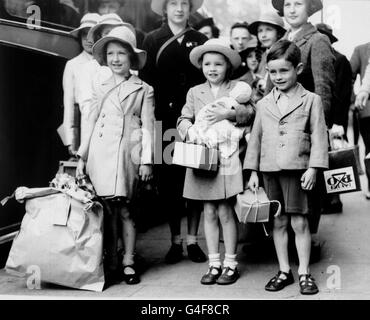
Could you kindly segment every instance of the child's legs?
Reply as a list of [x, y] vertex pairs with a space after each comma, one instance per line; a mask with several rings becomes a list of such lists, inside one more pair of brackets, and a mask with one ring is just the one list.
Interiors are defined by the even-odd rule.
[[217, 210], [217, 203], [213, 202], [204, 202], [204, 229], [207, 246], [208, 250], [208, 254], [215, 254], [219, 253], [219, 228]]
[[295, 240], [299, 261], [298, 274], [309, 274], [309, 265], [311, 246], [311, 235], [308, 220], [306, 216], [298, 214], [291, 214], [291, 224], [293, 229], [295, 233]]
[[278, 260], [279, 266], [279, 270], [285, 272], [289, 272], [290, 269], [288, 251], [288, 234], [287, 230], [289, 222], [289, 217], [286, 215], [282, 215], [274, 219], [273, 236], [274, 244]]
[[237, 236], [238, 238], [237, 224], [235, 216], [233, 209], [230, 204], [227, 200], [224, 200], [219, 203], [218, 208], [218, 215], [222, 226], [224, 243], [225, 247], [225, 253], [229, 255], [233, 255], [236, 253], [237, 245]]
[[188, 233], [188, 235], [197, 236], [200, 220], [200, 218], [203, 207], [202, 203], [200, 201], [196, 201], [188, 200], [187, 203], [187, 209], [186, 207], [187, 213]]
[[124, 248], [125, 252], [123, 260], [123, 265], [129, 265], [134, 264], [134, 259], [133, 259], [135, 251], [136, 237], [136, 231], [135, 224], [133, 220], [130, 215], [127, 205], [121, 204], [118, 209], [119, 211], [119, 217], [121, 221], [122, 225], [122, 237], [124, 244]]
[[288, 233], [287, 229], [289, 224], [289, 216], [285, 213], [286, 211], [285, 198], [283, 194], [283, 187], [281, 184], [280, 173], [263, 173], [264, 186], [268, 197], [271, 200], [276, 200], [280, 201], [282, 208], [282, 214], [274, 219], [273, 226], [273, 236], [274, 244], [278, 260], [280, 270], [287, 273], [290, 269], [288, 253]]
[[113, 203], [109, 201], [104, 201], [105, 210], [104, 215], [104, 245], [106, 252], [106, 261], [105, 266], [111, 270], [115, 270], [118, 266], [118, 255], [117, 251], [118, 249], [117, 245], [118, 237], [118, 217], [117, 212]]

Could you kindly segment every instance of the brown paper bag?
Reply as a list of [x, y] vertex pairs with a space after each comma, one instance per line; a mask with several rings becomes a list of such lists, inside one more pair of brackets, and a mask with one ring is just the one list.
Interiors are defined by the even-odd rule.
[[7, 272], [20, 276], [25, 276], [29, 267], [38, 268], [40, 272], [40, 281], [80, 289], [96, 291], [102, 291], [104, 284], [104, 276], [102, 259], [103, 247], [102, 231], [103, 215], [102, 206], [97, 202], [91, 207], [63, 193], [59, 193], [26, 200], [26, 213], [22, 222], [20, 231], [13, 242], [5, 268]]

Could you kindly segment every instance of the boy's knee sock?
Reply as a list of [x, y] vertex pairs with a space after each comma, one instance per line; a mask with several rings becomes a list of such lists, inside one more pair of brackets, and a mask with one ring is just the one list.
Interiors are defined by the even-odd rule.
[[237, 266], [238, 262], [236, 260], [236, 254], [225, 254], [225, 259], [223, 265], [225, 267], [230, 267], [231, 269], [235, 269]]
[[214, 254], [210, 254], [208, 255], [209, 261], [209, 266], [212, 267], [220, 268], [221, 266], [220, 254], [218, 253]]
[[196, 244], [197, 242], [197, 236], [195, 235], [189, 235], [189, 233], [186, 237], [186, 241], [188, 246], [192, 244]]

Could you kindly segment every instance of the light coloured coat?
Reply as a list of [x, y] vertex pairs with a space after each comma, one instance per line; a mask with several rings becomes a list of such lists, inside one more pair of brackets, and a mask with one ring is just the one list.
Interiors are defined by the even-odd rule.
[[[186, 171], [183, 196], [188, 199], [201, 200], [205, 201], [210, 200], [216, 200], [227, 199], [243, 191], [242, 164], [239, 157], [239, 153], [235, 152], [231, 157], [227, 159], [221, 158], [218, 173], [201, 172], [188, 168]], [[223, 84], [218, 93], [217, 97], [213, 96], [208, 82], [194, 87], [190, 89], [187, 95], [187, 99], [177, 123], [177, 128], [182, 140], [186, 140], [189, 128], [194, 124], [196, 116], [200, 110], [208, 104], [213, 102], [217, 99], [227, 96], [232, 89], [236, 85], [237, 81], [231, 81]], [[249, 124], [253, 121], [255, 112], [253, 106], [250, 105], [243, 107], [247, 110], [244, 124], [246, 129]]]
[[122, 196], [132, 198], [135, 186], [139, 178], [138, 173], [140, 164], [153, 164], [154, 108], [153, 88], [134, 75], [126, 81], [116, 86], [113, 76], [105, 77], [98, 73], [93, 82], [93, 94], [91, 107], [89, 108], [87, 136], [82, 142], [77, 154], [87, 161], [87, 171], [98, 195], [107, 197]]
[[284, 170], [300, 170], [310, 168], [328, 168], [328, 150], [327, 131], [321, 99], [318, 95], [304, 89], [303, 86], [299, 85], [295, 94], [285, 112], [285, 114], [281, 114], [276, 102], [274, 94], [277, 89], [275, 88], [268, 95], [258, 102], [256, 118], [252, 130], [244, 162], [243, 168], [257, 171], [268, 172], [274, 172]]

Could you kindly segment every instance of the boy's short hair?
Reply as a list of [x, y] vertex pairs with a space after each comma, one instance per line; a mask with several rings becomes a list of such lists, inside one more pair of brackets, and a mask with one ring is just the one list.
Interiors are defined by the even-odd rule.
[[267, 56], [267, 63], [272, 60], [276, 60], [282, 58], [292, 63], [294, 67], [297, 67], [298, 65], [301, 61], [301, 52], [299, 48], [297, 47], [295, 43], [288, 40], [280, 40], [273, 44]]
[[237, 22], [232, 25], [230, 29], [230, 34], [231, 34], [233, 29], [238, 28], [243, 28], [247, 30], [249, 33], [249, 24], [245, 21], [243, 22]]

